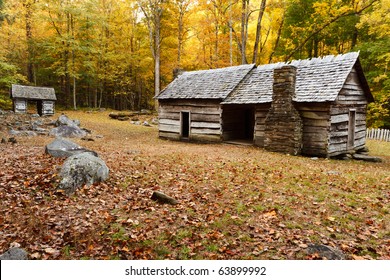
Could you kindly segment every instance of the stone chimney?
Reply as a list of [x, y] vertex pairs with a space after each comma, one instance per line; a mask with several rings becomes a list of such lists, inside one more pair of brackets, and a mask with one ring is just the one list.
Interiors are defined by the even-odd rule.
[[288, 65], [274, 70], [273, 94], [271, 107], [267, 115], [265, 122], [265, 135], [264, 148], [270, 151], [279, 152], [295, 155], [300, 154], [302, 145], [302, 120], [292, 101], [295, 95], [296, 67]]
[[185, 72], [185, 70], [180, 68], [177, 68], [173, 69], [173, 78], [175, 79], [179, 76]]

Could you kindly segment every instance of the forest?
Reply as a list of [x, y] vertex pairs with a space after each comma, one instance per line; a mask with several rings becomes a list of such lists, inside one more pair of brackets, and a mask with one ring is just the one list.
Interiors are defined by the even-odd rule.
[[370, 127], [390, 128], [390, 75], [388, 69], [390, 65], [390, 0], [0, 0], [0, 108], [10, 109], [9, 88], [14, 83], [30, 85], [54, 87], [58, 98], [57, 106], [70, 109], [89, 108], [110, 108], [120, 110], [137, 110], [155, 107], [154, 97], [173, 79], [173, 71], [178, 69], [193, 70], [216, 68], [249, 63], [264, 64], [342, 53], [359, 50], [363, 68], [376, 102], [369, 105], [367, 122]]

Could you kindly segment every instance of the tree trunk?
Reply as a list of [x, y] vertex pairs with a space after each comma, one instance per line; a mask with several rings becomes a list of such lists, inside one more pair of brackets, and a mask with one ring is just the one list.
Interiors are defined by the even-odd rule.
[[77, 110], [77, 106], [76, 95], [76, 79], [77, 78], [73, 77], [73, 106], [74, 110]]
[[277, 37], [275, 43], [272, 53], [270, 55], [268, 63], [271, 63], [274, 55], [278, 47], [279, 43], [283, 28], [284, 24], [285, 17], [285, 13], [283, 13], [283, 16], [277, 33]]
[[266, 0], [262, 0], [260, 5], [260, 9], [257, 23], [256, 34], [255, 42], [254, 47], [252, 62], [253, 63], [255, 64], [257, 60], [259, 48], [259, 43], [261, 35], [261, 24], [265, 9], [266, 5]]
[[[155, 97], [159, 96], [160, 90], [160, 52], [161, 48], [160, 41], [160, 33], [161, 19], [159, 14], [156, 18], [155, 33], [155, 74]], [[158, 102], [159, 101], [155, 100], [155, 106], [156, 112], [158, 109]]]
[[178, 41], [177, 60], [177, 67], [180, 68], [181, 64], [181, 59], [183, 43], [183, 37], [184, 16], [184, 12], [182, 6], [179, 6], [179, 10], [178, 29]]
[[241, 64], [247, 64], [246, 53], [246, 48], [248, 29], [248, 12], [249, 0], [242, 0], [241, 20]]
[[33, 61], [33, 49], [32, 42], [33, 38], [32, 31], [32, 12], [33, 14], [32, 7], [32, 3], [29, 1], [27, 1], [23, 4], [26, 10], [25, 19], [26, 36], [27, 46], [27, 78], [30, 83], [34, 83], [34, 69], [32, 59]]

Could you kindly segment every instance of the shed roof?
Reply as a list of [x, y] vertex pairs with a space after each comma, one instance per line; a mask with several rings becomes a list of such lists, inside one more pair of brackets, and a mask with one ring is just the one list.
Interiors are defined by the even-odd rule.
[[294, 101], [299, 102], [320, 102], [335, 101], [351, 70], [355, 67], [364, 91], [367, 97], [368, 101], [374, 101], [361, 67], [359, 59], [359, 52], [346, 53], [335, 56], [331, 55], [320, 58], [315, 58], [303, 60], [295, 60], [290, 62], [261, 65], [256, 68], [253, 64], [237, 66], [219, 69], [188, 72], [186, 72], [174, 80], [156, 99], [190, 99], [194, 98], [215, 99], [223, 99], [222, 104], [251, 104], [272, 102], [273, 82], [273, 73], [274, 69], [287, 65], [297, 66], [296, 88]]
[[249, 65], [244, 65], [208, 70], [185, 72], [178, 77], [163, 90], [157, 97], [157, 99], [225, 99], [233, 90], [255, 66], [254, 64], [247, 64]]
[[27, 86], [19, 85], [12, 85], [11, 92], [11, 98], [17, 98], [33, 100], [51, 100], [55, 101], [56, 97], [54, 88], [40, 87]]
[[303, 60], [296, 60], [285, 63], [279, 63], [259, 66], [256, 70], [253, 70], [227, 98], [221, 104], [248, 104], [272, 102], [273, 74], [274, 69], [287, 65], [294, 65], [297, 69], [295, 96], [292, 101], [301, 102], [322, 102], [335, 101], [353, 67], [356, 66], [356, 70], [363, 88], [367, 97], [368, 101], [374, 101], [360, 65], [358, 52], [352, 52], [335, 56], [331, 55], [320, 58], [315, 58]]

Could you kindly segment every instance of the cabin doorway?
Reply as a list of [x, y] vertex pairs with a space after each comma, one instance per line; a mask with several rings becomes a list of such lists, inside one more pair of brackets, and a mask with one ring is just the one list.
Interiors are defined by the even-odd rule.
[[190, 130], [190, 112], [181, 112], [180, 118], [181, 126], [181, 138], [187, 139], [189, 138]]
[[254, 138], [255, 114], [255, 110], [253, 106], [243, 106], [225, 105], [223, 109], [222, 125], [223, 129], [223, 137], [224, 141], [231, 142], [241, 142], [244, 144], [253, 144]]
[[352, 109], [349, 112], [348, 132], [348, 141], [347, 148], [349, 149], [353, 149], [355, 145], [355, 141], [356, 123], [356, 110]]

